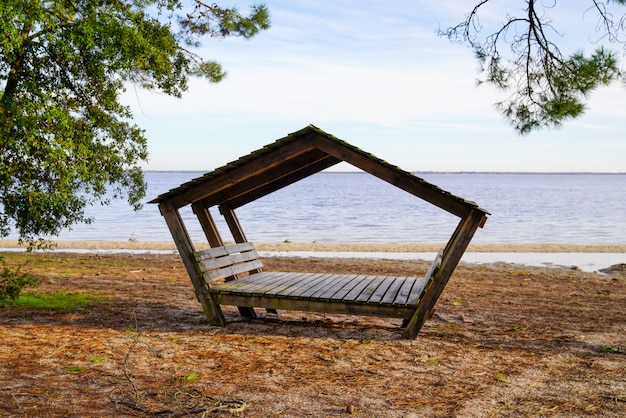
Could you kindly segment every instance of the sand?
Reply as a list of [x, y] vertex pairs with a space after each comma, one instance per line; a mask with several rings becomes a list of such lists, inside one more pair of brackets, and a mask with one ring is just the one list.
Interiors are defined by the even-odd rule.
[[[435, 252], [444, 246], [444, 243], [436, 244], [397, 244], [375, 243], [326, 243], [314, 242], [310, 243], [281, 242], [277, 243], [254, 243], [259, 251], [280, 252], [308, 251], [321, 252], [419, 252]], [[590, 244], [586, 245], [572, 244], [471, 244], [466, 252], [493, 253], [593, 253], [626, 253], [626, 244]], [[108, 250], [129, 250], [160, 251], [175, 250], [174, 242], [155, 242], [130, 240], [126, 241], [72, 240], [60, 240], [56, 242], [56, 249]], [[21, 248], [16, 240], [0, 240], [0, 248]], [[196, 247], [200, 249], [205, 248], [207, 244], [197, 243]]]
[[[399, 320], [285, 311], [275, 314], [258, 310], [259, 320], [243, 319], [232, 306], [225, 309], [227, 328], [212, 327], [207, 323], [179, 257], [174, 254], [0, 252], [10, 266], [27, 262], [29, 270], [42, 281], [36, 291], [78, 301], [77, 296], [92, 296], [92, 303], [53, 308], [22, 305], [0, 307], [0, 417], [222, 416], [264, 417], [368, 417], [391, 418], [424, 417], [626, 417], [626, 271], [602, 275], [570, 269], [524, 267], [505, 263], [475, 265], [463, 264], [457, 269], [417, 339], [402, 340]], [[429, 262], [352, 259], [309, 259], [296, 257], [265, 259], [267, 270], [392, 275], [420, 274], [428, 268]]]

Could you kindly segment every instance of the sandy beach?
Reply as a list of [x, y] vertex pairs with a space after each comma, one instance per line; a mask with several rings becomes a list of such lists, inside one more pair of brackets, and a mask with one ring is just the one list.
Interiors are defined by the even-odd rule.
[[[529, 244], [471, 244], [460, 262], [476, 264], [497, 263], [507, 263], [531, 266], [565, 267], [576, 268], [588, 272], [597, 272], [614, 265], [626, 263], [626, 244], [608, 245]], [[318, 243], [273, 242], [275, 243], [254, 243], [262, 257], [347, 258], [387, 259], [394, 260], [432, 260], [435, 254], [445, 244], [326, 243]], [[119, 241], [70, 241], [60, 240], [55, 243], [55, 251], [65, 252], [102, 253], [176, 253], [174, 242]], [[0, 240], [0, 248], [18, 252], [21, 248], [16, 240]], [[196, 249], [203, 249], [209, 246], [205, 243], [195, 243]]]
[[[388, 252], [393, 253], [420, 252], [436, 252], [445, 244], [408, 244], [374, 243], [324, 243], [314, 242], [308, 243], [286, 242], [276, 242], [274, 243], [255, 243], [256, 248], [260, 251], [277, 252], [297, 252], [301, 251], [322, 252]], [[470, 244], [467, 252], [490, 253], [595, 253], [626, 253], [626, 244], [581, 245], [571, 244]], [[87, 250], [126, 250], [159, 251], [175, 250], [174, 242], [155, 242], [130, 240], [126, 241], [94, 241], [60, 240], [55, 242], [56, 248], [60, 250], [66, 249]], [[17, 240], [0, 240], [0, 248], [10, 249], [20, 247]], [[204, 243], [196, 243], [196, 249], [202, 249], [208, 246]]]
[[[436, 305], [436, 311], [415, 340], [402, 340], [399, 321], [392, 319], [284, 311], [275, 314], [258, 310], [259, 319], [243, 319], [234, 307], [225, 307], [226, 328], [208, 326], [178, 254], [36, 252], [10, 251], [1, 254], [10, 265], [28, 262], [28, 269], [40, 279], [40, 286], [32, 290], [35, 300], [45, 300], [46, 296], [66, 302], [60, 305], [0, 305], [0, 415], [8, 417], [37, 416], [149, 416], [342, 417], [348, 415], [385, 418], [531, 416], [560, 417], [623, 417], [626, 413], [626, 271], [607, 274], [589, 273], [570, 268], [527, 267], [506, 263], [460, 264]], [[266, 270], [391, 275], [421, 274], [429, 267], [426, 261], [283, 257], [265, 258]]]

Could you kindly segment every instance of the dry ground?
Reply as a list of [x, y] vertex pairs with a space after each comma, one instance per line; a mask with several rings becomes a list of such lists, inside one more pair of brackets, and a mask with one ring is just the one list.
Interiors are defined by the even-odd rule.
[[[397, 320], [282, 312], [277, 316], [263, 313], [258, 320], [241, 319], [235, 309], [225, 311], [229, 324], [225, 329], [208, 326], [181, 262], [175, 255], [108, 255], [53, 253], [38, 254], [4, 253], [9, 264], [31, 259], [29, 269], [42, 280], [36, 291], [99, 296], [83, 308], [48, 309], [19, 306], [0, 307], [0, 417], [173, 416], [309, 417], [359, 416], [363, 417], [626, 416], [626, 278], [620, 272], [606, 275], [584, 273], [574, 269], [533, 268], [506, 264], [460, 265], [437, 305], [436, 315], [428, 321], [416, 341], [401, 340]], [[353, 259], [320, 260], [289, 258], [266, 259], [267, 269], [408, 275], [427, 270], [427, 263]]]

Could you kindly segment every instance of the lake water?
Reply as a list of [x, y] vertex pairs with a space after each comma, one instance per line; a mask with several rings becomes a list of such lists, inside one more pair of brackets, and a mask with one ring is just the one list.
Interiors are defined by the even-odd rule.
[[[447, 241], [459, 219], [365, 173], [340, 173], [324, 172], [319, 173], [238, 209], [237, 213], [249, 241], [261, 242], [284, 242], [442, 243]], [[448, 191], [475, 202], [492, 214], [483, 229], [478, 230], [472, 242], [486, 244], [509, 243], [626, 244], [626, 174], [549, 174], [417, 173], [420, 177]], [[147, 205], [136, 213], [123, 201], [117, 201], [108, 206], [93, 206], [88, 213], [96, 219], [93, 224], [76, 226], [73, 230], [62, 234], [58, 239], [105, 240], [171, 241], [171, 237], [156, 205]], [[197, 172], [147, 172], [148, 191], [147, 200], [202, 174]], [[204, 240], [201, 230], [190, 211], [184, 211], [183, 216], [194, 240]], [[213, 212], [226, 241], [232, 240], [218, 213]]]

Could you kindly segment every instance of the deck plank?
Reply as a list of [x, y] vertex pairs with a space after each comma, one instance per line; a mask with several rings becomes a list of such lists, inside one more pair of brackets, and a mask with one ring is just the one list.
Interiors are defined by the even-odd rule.
[[248, 276], [225, 282], [215, 285], [210, 288], [216, 291], [225, 293], [235, 291], [240, 288], [249, 286], [253, 283], [260, 283], [266, 281], [273, 280], [273, 275], [263, 272], [254, 275]]
[[324, 288], [328, 286], [333, 280], [334, 274], [326, 274], [311, 281], [305, 286], [299, 288], [297, 292], [292, 293], [292, 296], [299, 298], [308, 299], [315, 293], [319, 290]]
[[393, 304], [394, 300], [395, 300], [397, 295], [403, 284], [407, 281], [414, 281], [414, 278], [402, 277], [396, 277], [394, 281], [385, 293], [385, 294], [380, 300], [380, 304]]
[[291, 283], [286, 283], [284, 287], [279, 291], [272, 293], [272, 296], [282, 297], [297, 298], [300, 294], [328, 276], [328, 274], [316, 273], [306, 273], [299, 280]]
[[415, 277], [396, 277], [396, 279], [386, 292], [384, 297], [379, 302], [386, 305], [392, 305], [396, 299], [402, 288], [407, 281], [411, 282], [415, 281]]
[[310, 296], [313, 298], [324, 300], [329, 300], [339, 291], [354, 282], [358, 280], [362, 276], [351, 274], [345, 274], [341, 275], [337, 275], [328, 286], [318, 290], [318, 291]]
[[416, 280], [406, 280], [403, 284], [399, 290], [397, 295], [393, 303], [397, 305], [407, 305], [408, 299], [410, 295], [412, 289], [415, 284]]
[[367, 275], [357, 275], [354, 279], [347, 282], [331, 296], [330, 296], [329, 300], [332, 302], [338, 301], [347, 300], [347, 295], [355, 288], [360, 286], [363, 281], [368, 281], [371, 276]]
[[[235, 293], [253, 295], [261, 295], [269, 291], [284, 282], [291, 282], [298, 279], [298, 277], [306, 275], [306, 273], [299, 273], [277, 274], [269, 272], [262, 272], [264, 273], [253, 274], [249, 276], [225, 283], [216, 287], [215, 290], [220, 293]], [[259, 279], [258, 275], [263, 275]]]
[[309, 273], [298, 273], [291, 275], [288, 273], [282, 273], [276, 276], [276, 280], [269, 283], [261, 284], [259, 287], [255, 288], [253, 294], [256, 296], [271, 296], [279, 293], [300, 282], [306, 281], [310, 275]]
[[272, 297], [278, 294], [281, 294], [291, 288], [307, 281], [310, 280], [311, 273], [298, 273], [292, 276], [287, 273], [282, 273], [282, 272], [277, 275], [281, 279], [272, 283], [272, 286], [267, 286], [264, 290], [263, 295], [267, 295]]
[[384, 278], [380, 285], [375, 290], [367, 301], [368, 303], [372, 303], [377, 304], [383, 299], [387, 292], [389, 288], [395, 281], [397, 277], [389, 276]]
[[372, 276], [372, 278], [368, 284], [362, 290], [352, 301], [367, 302], [374, 293], [383, 282], [385, 280], [385, 276]]
[[284, 298], [352, 304], [378, 304], [390, 306], [416, 306], [427, 280], [422, 278], [391, 276], [309, 273], [285, 272], [261, 272], [211, 287], [211, 293], [228, 294], [253, 297]]
[[333, 274], [316, 274], [316, 275], [309, 277], [308, 280], [301, 282], [294, 286], [288, 294], [289, 298], [297, 298], [307, 299], [310, 297], [308, 295], [315, 292], [319, 287], [323, 287], [328, 281], [332, 279]]
[[375, 280], [377, 276], [366, 275], [363, 280], [357, 283], [343, 296], [342, 301], [348, 302], [352, 302], [356, 300], [363, 290], [367, 288]]
[[407, 305], [416, 305], [418, 304], [423, 291], [425, 287], [429, 280], [428, 278], [422, 278], [416, 282], [412, 289], [407, 301]]
[[343, 275], [331, 274], [322, 281], [313, 286], [309, 289], [301, 294], [300, 297], [318, 299], [320, 294], [326, 293], [329, 289], [334, 287], [338, 285], [338, 283], [343, 283], [347, 281], [355, 275]]
[[276, 278], [273, 274], [269, 274], [265, 272], [243, 277], [233, 280], [225, 282], [212, 286], [212, 288], [218, 290], [222, 292], [227, 292], [231, 290], [238, 289], [242, 287], [247, 287], [269, 281], [275, 280]]

